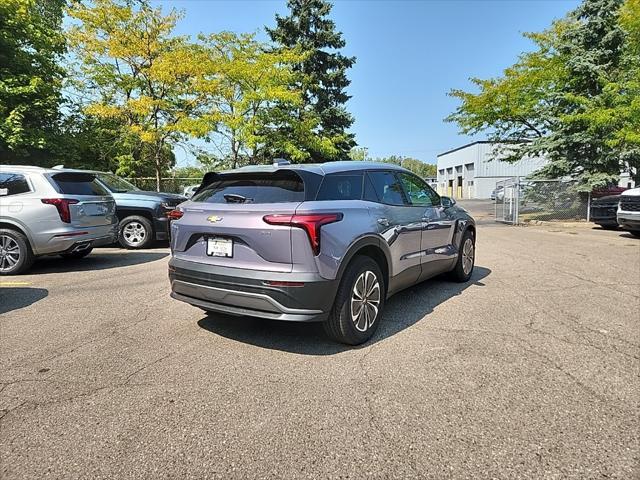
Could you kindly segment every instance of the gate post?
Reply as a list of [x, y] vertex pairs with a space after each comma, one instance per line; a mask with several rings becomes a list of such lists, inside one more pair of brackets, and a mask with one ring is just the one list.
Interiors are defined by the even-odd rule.
[[514, 194], [515, 200], [514, 221], [514, 225], [518, 225], [519, 224], [519, 220], [520, 194], [520, 178], [516, 176], [515, 183], [515, 196]]

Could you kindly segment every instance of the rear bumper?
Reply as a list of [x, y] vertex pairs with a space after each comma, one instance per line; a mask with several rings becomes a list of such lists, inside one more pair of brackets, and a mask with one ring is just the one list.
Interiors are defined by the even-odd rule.
[[[322, 321], [326, 320], [334, 300], [338, 284], [338, 280], [327, 280], [314, 273], [288, 273], [270, 272], [205, 265], [172, 258], [169, 263], [169, 276], [171, 283], [171, 297], [206, 310], [241, 316], [247, 316], [278, 320], [303, 322]], [[265, 281], [297, 282], [303, 286], [268, 286]]]
[[634, 212], [618, 211], [617, 216], [617, 221], [620, 226], [624, 229], [629, 230], [640, 230], [640, 212]]
[[618, 225], [615, 215], [611, 216], [593, 216], [593, 214], [590, 218], [590, 221], [594, 223], [599, 225], [616, 226]]
[[78, 227], [61, 229], [57, 231], [39, 235], [35, 238], [33, 247], [35, 255], [50, 255], [78, 250], [78, 246], [84, 247], [80, 249], [95, 247], [111, 244], [117, 241], [117, 224], [95, 227]]

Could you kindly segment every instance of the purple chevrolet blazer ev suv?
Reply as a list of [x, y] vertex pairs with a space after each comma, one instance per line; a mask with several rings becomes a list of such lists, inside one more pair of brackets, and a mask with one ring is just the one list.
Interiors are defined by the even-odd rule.
[[172, 297], [213, 313], [302, 322], [321, 321], [330, 337], [341, 343], [356, 345], [367, 341], [375, 332], [382, 318], [385, 301], [396, 292], [444, 272], [454, 281], [467, 282], [472, 275], [475, 257], [476, 224], [472, 217], [452, 199], [440, 196], [421, 178], [399, 166], [369, 162], [347, 161], [312, 165], [293, 165], [279, 161], [272, 165], [250, 166], [219, 173], [208, 173], [193, 197], [171, 213], [171, 257], [169, 268]]

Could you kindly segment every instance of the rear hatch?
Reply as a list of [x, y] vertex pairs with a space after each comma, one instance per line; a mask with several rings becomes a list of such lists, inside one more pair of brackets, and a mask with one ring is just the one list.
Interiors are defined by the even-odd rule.
[[214, 181], [197, 193], [191, 200], [179, 207], [183, 214], [172, 226], [172, 250], [176, 258], [210, 265], [278, 272], [292, 272], [292, 235], [305, 235], [301, 229], [285, 225], [271, 225], [264, 222], [264, 217], [270, 215], [293, 215], [298, 207], [305, 199], [305, 183], [297, 173], [290, 170], [277, 170], [269, 172], [237, 172], [217, 175]]
[[56, 206], [62, 221], [76, 227], [94, 227], [114, 224], [116, 214], [115, 203], [111, 195], [95, 178], [93, 174], [81, 172], [61, 172], [49, 175], [50, 180], [54, 187], [62, 197], [58, 199], [49, 199], [49, 203]]

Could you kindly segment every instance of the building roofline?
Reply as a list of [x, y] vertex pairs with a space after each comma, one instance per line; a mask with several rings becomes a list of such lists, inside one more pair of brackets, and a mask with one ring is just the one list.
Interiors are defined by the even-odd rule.
[[500, 142], [496, 142], [487, 140], [478, 140], [480, 141], [475, 141], [461, 146], [447, 151], [436, 155], [438, 156], [436, 157], [440, 157], [460, 150], [477, 144], [489, 144], [498, 143]]

